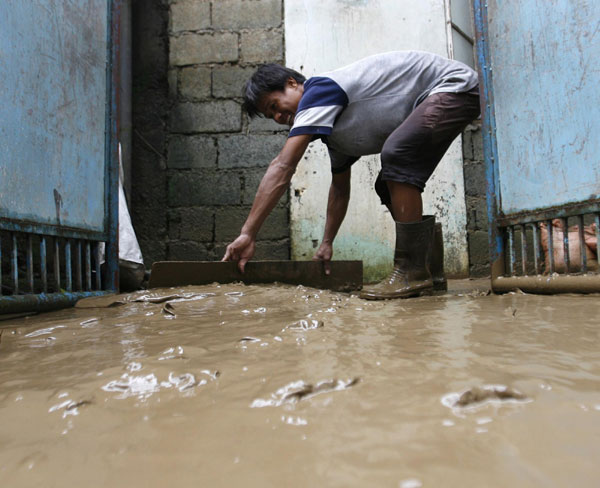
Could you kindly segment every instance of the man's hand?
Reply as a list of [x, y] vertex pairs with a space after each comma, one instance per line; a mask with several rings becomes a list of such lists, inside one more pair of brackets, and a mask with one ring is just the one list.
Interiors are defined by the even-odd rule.
[[324, 266], [326, 276], [330, 274], [331, 270], [330, 264], [333, 253], [332, 243], [324, 240], [315, 254], [312, 259], [318, 261], [322, 261]]
[[225, 254], [221, 261], [234, 261], [238, 262], [238, 267], [242, 273], [244, 272], [246, 263], [252, 258], [255, 252], [255, 239], [246, 234], [240, 234], [237, 239], [227, 246]]
[[222, 261], [236, 261], [241, 272], [243, 273], [247, 261], [252, 258], [255, 252], [255, 244], [256, 236], [264, 221], [288, 188], [292, 177], [300, 160], [312, 138], [311, 134], [289, 137], [280, 153], [270, 164], [260, 183], [251, 209], [238, 238], [228, 246]]

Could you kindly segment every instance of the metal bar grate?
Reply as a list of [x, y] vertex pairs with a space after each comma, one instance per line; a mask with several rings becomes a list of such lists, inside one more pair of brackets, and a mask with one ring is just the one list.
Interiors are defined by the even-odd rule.
[[32, 244], [33, 239], [31, 233], [27, 237], [27, 262], [26, 260], [27, 277], [29, 288], [29, 293], [34, 293], [34, 283], [33, 260], [33, 242]]
[[85, 289], [89, 291], [92, 289], [91, 268], [91, 247], [89, 242], [85, 242]]
[[576, 275], [599, 272], [599, 266], [597, 256], [600, 240], [600, 214], [581, 214], [556, 219], [510, 225], [500, 228], [505, 236], [505, 277], [545, 275]]
[[102, 290], [102, 258], [101, 247], [98, 241], [75, 239], [4, 230], [0, 230], [0, 296], [5, 297], [51, 293], [93, 292]]
[[580, 244], [580, 253], [581, 271], [586, 274], [587, 271], [587, 256], [585, 240], [584, 223], [584, 219], [582, 215], [577, 217], [578, 236]]
[[82, 247], [81, 240], [78, 240], [76, 248], [75, 269], [75, 286], [77, 290], [83, 290], [82, 271]]
[[47, 267], [47, 258], [46, 237], [42, 236], [40, 244], [40, 271], [42, 287], [42, 292], [47, 294], [48, 290]]
[[66, 280], [66, 288], [68, 292], [72, 292], [72, 269], [71, 244], [70, 240], [67, 240], [65, 248]]
[[18, 261], [18, 250], [17, 237], [14, 232], [12, 235], [12, 258], [11, 263], [12, 267], [13, 287], [14, 285], [15, 294], [19, 294], [19, 284]]

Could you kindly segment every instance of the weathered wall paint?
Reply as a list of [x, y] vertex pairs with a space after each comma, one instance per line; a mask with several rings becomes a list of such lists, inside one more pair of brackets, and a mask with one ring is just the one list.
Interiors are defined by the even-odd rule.
[[48, 225], [60, 225], [92, 231], [104, 231], [105, 203], [105, 136], [107, 88], [106, 73], [108, 1], [102, 0], [83, 0], [79, 2], [63, 2], [55, 0], [39, 0], [33, 3], [20, 0], [3, 0], [0, 4], [0, 78], [2, 82], [0, 110], [0, 216]]
[[[417, 2], [406, 0], [305, 0], [285, 2], [286, 64], [310, 76], [345, 65], [371, 54], [394, 50], [417, 49], [447, 56], [447, 44], [444, 2], [437, 0], [424, 0]], [[377, 156], [364, 157], [353, 166], [352, 195], [347, 215], [334, 245], [334, 259], [364, 259], [366, 282], [384, 277], [391, 267], [394, 238], [393, 221], [378, 199], [372, 186], [381, 165]], [[310, 147], [292, 182], [291, 203], [292, 259], [310, 259], [318, 246], [322, 237], [330, 177], [329, 162], [325, 146], [318, 141]], [[468, 258], [465, 229], [466, 223], [461, 143], [456, 140], [431, 179], [424, 195], [425, 213], [435, 213], [444, 224], [446, 255], [446, 271], [457, 276], [468, 273]]]

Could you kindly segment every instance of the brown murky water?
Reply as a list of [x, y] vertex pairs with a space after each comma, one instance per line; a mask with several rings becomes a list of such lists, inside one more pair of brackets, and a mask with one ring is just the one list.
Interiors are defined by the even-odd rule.
[[365, 302], [354, 296], [298, 287], [228, 285], [152, 291], [128, 297], [146, 300], [105, 308], [72, 309], [0, 324], [0, 487], [126, 486], [131, 487], [261, 486], [502, 487], [599, 486], [600, 474], [600, 300], [596, 297], [510, 295], [500, 296], [440, 296], [388, 302]]

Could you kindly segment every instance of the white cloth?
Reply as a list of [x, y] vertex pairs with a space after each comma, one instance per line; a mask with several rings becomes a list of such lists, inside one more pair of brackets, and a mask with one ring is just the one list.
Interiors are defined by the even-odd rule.
[[[119, 264], [127, 266], [128, 263], [143, 264], [143, 258], [139, 244], [134, 230], [132, 224], [123, 186], [123, 173], [121, 147], [119, 142], [119, 210]], [[104, 243], [100, 243], [101, 263], [105, 261]]]

